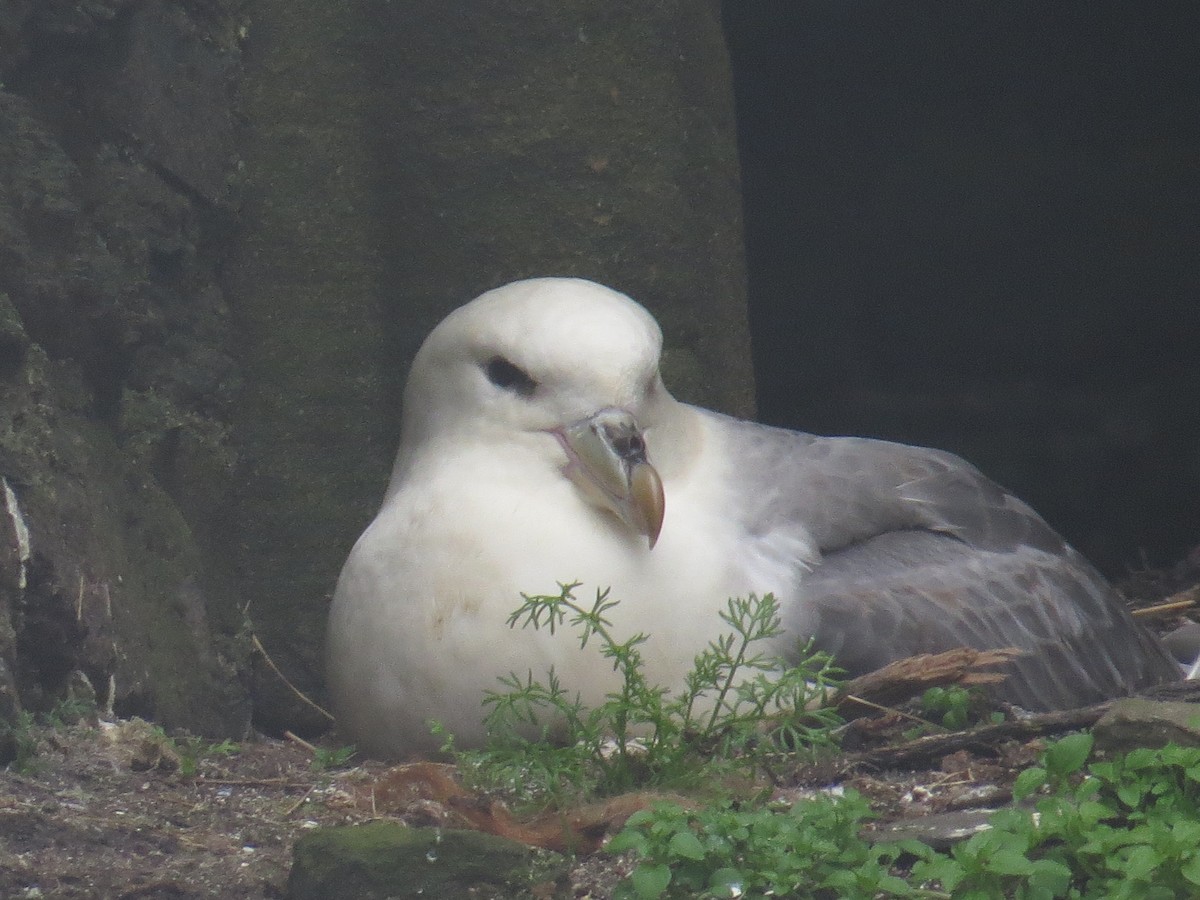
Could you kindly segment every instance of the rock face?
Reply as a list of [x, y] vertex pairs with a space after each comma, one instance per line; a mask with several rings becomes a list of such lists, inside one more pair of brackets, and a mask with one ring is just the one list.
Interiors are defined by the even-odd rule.
[[[0, 341], [0, 459], [5, 515], [0, 517], [0, 694], [35, 712], [73, 696], [152, 716], [165, 725], [238, 734], [249, 725], [249, 701], [237, 675], [245, 655], [234, 639], [236, 605], [205, 563], [204, 543], [218, 520], [235, 455], [228, 433], [229, 410], [238, 386], [227, 303], [215, 280], [214, 222], [232, 212], [224, 176], [234, 152], [227, 94], [238, 56], [173, 6], [100, 3], [0, 4]], [[180, 154], [182, 122], [202, 125], [205, 133]], [[169, 88], [181, 65], [190, 73], [188, 89]]]
[[400, 391], [409, 359], [428, 329], [451, 308], [498, 283], [537, 274], [580, 275], [612, 284], [650, 305], [667, 330], [669, 380], [681, 396], [744, 415], [751, 411], [749, 344], [745, 322], [739, 193], [729, 81], [716, 0], [646, 3], [627, 13], [596, 2], [390, 4], [385, 2], [137, 3], [0, 0], [0, 620], [0, 721], [77, 696], [167, 725], [237, 737], [255, 715], [261, 727], [324, 728], [249, 651], [250, 628], [299, 687], [319, 697], [324, 604], [345, 554], [380, 499], [395, 446]]

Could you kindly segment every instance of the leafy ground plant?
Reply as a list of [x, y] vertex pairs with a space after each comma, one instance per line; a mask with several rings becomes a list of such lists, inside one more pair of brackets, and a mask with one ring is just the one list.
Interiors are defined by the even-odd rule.
[[13, 769], [18, 772], [27, 773], [32, 772], [40, 746], [36, 731], [36, 720], [32, 713], [23, 710], [17, 714], [13, 723], [0, 723], [0, 752], [4, 753]]
[[178, 755], [180, 763], [179, 768], [180, 774], [191, 777], [199, 773], [201, 760], [208, 758], [233, 756], [241, 752], [238, 744], [228, 739], [213, 743], [202, 738], [189, 736], [171, 737], [161, 728], [156, 728], [157, 735]]
[[[736, 809], [728, 804], [698, 811], [666, 806], [633, 815], [607, 848], [613, 852], [635, 851], [639, 862], [617, 895], [624, 900], [694, 897], [836, 897], [854, 900], [878, 897], [918, 897], [960, 900], [1159, 899], [1200, 896], [1200, 748], [1168, 747], [1138, 750], [1084, 767], [1092, 749], [1092, 735], [1078, 733], [1049, 746], [1040, 765], [1021, 773], [1013, 793], [1019, 805], [995, 813], [989, 828], [943, 854], [915, 842], [870, 846], [860, 835], [861, 824], [871, 816], [865, 800], [849, 791], [844, 798], [819, 797], [783, 811], [766, 808]], [[911, 866], [909, 872], [894, 866], [903, 852]]]
[[48, 711], [36, 715], [26, 710], [19, 712], [12, 723], [0, 722], [0, 755], [15, 771], [29, 773], [37, 769], [37, 757], [41, 749], [40, 732], [47, 730], [61, 730], [77, 724], [96, 715], [95, 701], [81, 698], [68, 698], [59, 701]]
[[640, 860], [629, 879], [618, 888], [613, 900], [657, 900], [661, 898], [841, 897], [920, 896], [904, 879], [891, 873], [892, 865], [903, 852], [926, 852], [919, 844], [870, 845], [860, 837], [860, 828], [872, 816], [866, 800], [851, 790], [841, 797], [819, 796], [785, 810], [738, 808], [728, 803], [693, 812], [668, 804], [632, 815], [623, 830], [607, 845], [610, 852], [635, 851]]
[[357, 753], [357, 745], [346, 745], [341, 747], [331, 748], [316, 747], [311, 765], [312, 771], [326, 771], [339, 768], [348, 765], [350, 761]]
[[588, 710], [552, 670], [542, 679], [513, 673], [501, 680], [504, 690], [487, 694], [489, 743], [484, 750], [457, 753], [461, 767], [485, 785], [523, 786], [531, 797], [553, 800], [588, 794], [611, 794], [646, 785], [693, 786], [713, 777], [715, 768], [727, 767], [744, 771], [766, 766], [779, 750], [830, 746], [832, 729], [841, 722], [832, 711], [819, 708], [819, 701], [835, 688], [834, 670], [827, 654], [806, 653], [798, 667], [789, 667], [767, 648], [777, 645], [781, 632], [778, 603], [772, 595], [730, 600], [720, 616], [730, 629], [698, 655], [681, 692], [673, 695], [667, 687], [649, 683], [644, 673], [643, 648], [650, 638], [640, 633], [619, 641], [609, 617], [618, 603], [601, 590], [589, 606], [573, 596], [578, 584], [568, 584], [556, 595], [527, 596], [510, 618], [509, 625], [555, 630], [565, 625], [577, 630], [581, 650], [594, 640], [620, 677], [620, 686], [597, 707]]
[[1025, 770], [1018, 779], [1013, 792], [1016, 800], [1035, 800], [1033, 809], [1018, 806], [995, 814], [990, 831], [978, 834], [946, 855], [932, 856], [913, 867], [913, 877], [934, 880], [957, 898], [1143, 898], [1159, 899], [1200, 896], [1200, 749], [1171, 745], [1158, 749], [1141, 749], [1084, 767], [1093, 745], [1091, 734], [1074, 734], [1048, 747], [1041, 765]]

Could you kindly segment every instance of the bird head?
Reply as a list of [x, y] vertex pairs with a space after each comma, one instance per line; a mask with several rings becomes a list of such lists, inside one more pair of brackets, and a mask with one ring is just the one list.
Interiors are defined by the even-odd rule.
[[406, 390], [400, 453], [392, 484], [403, 478], [412, 447], [437, 448], [449, 442], [480, 441], [498, 454], [517, 453], [555, 468], [575, 485], [584, 500], [614, 515], [654, 546], [662, 524], [665, 506], [662, 481], [653, 461], [657, 431], [667, 430], [677, 403], [664, 388], [659, 371], [662, 336], [656, 321], [643, 307], [616, 291], [580, 279], [544, 278], [513, 283], [486, 293], [450, 314], [432, 331], [415, 357]]

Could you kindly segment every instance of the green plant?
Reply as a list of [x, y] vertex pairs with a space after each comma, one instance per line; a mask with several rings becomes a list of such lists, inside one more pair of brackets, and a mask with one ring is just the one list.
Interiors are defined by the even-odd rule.
[[347, 745], [342, 747], [332, 748], [316, 748], [313, 759], [310, 765], [311, 770], [315, 772], [325, 771], [345, 766], [357, 752], [356, 745]]
[[28, 773], [34, 771], [40, 746], [38, 728], [56, 730], [70, 727], [95, 715], [96, 708], [93, 700], [80, 698], [68, 698], [59, 701], [47, 712], [35, 714], [26, 710], [18, 712], [13, 723], [0, 723], [0, 751], [11, 757], [9, 765], [17, 771]]
[[0, 723], [0, 747], [7, 743], [9, 752], [12, 756], [9, 766], [17, 772], [28, 773], [34, 770], [40, 744], [36, 731], [36, 721], [34, 715], [28, 711], [22, 710], [16, 714], [15, 722], [9, 723]]
[[205, 748], [205, 755], [214, 756], [227, 756], [236, 755], [241, 752], [241, 748], [239, 744], [227, 738], [216, 744], [208, 744]]
[[202, 738], [188, 737], [177, 739], [170, 737], [160, 728], [156, 727], [155, 731], [163, 742], [178, 755], [180, 761], [179, 774], [189, 777], [198, 774], [200, 761], [205, 758], [231, 756], [241, 752], [241, 746], [228, 738], [218, 743], [209, 743]]
[[67, 727], [77, 724], [81, 721], [95, 715], [96, 707], [94, 700], [89, 698], [70, 697], [58, 701], [49, 711], [39, 717], [44, 725], [51, 728], [60, 728]]
[[[696, 811], [666, 804], [632, 816], [608, 849], [638, 855], [635, 870], [616, 895], [627, 900], [685, 897], [916, 897], [967, 900], [1200, 897], [1200, 747], [1139, 750], [1088, 766], [1093, 737], [1076, 733], [1048, 746], [1039, 765], [1020, 773], [1013, 789], [1018, 805], [994, 813], [989, 828], [942, 854], [916, 842], [870, 845], [859, 831], [871, 812], [865, 800], [849, 790], [844, 798], [820, 797], [783, 810], [722, 802]], [[568, 793], [613, 792], [644, 785], [698, 786], [727, 771], [771, 770], [783, 750], [829, 745], [836, 717], [816, 707], [832, 686], [830, 660], [813, 653], [797, 669], [787, 669], [758, 642], [779, 637], [778, 605], [772, 596], [729, 601], [720, 618], [732, 629], [698, 655], [679, 695], [645, 680], [641, 633], [619, 642], [606, 615], [617, 604], [602, 590], [589, 607], [574, 600], [574, 584], [561, 586], [560, 595], [526, 597], [509, 624], [554, 630], [565, 624], [578, 630], [581, 650], [594, 638], [620, 678], [619, 688], [590, 710], [549, 671], [544, 681], [510, 674], [487, 699], [489, 742], [482, 751], [456, 751], [448, 734], [444, 746], [477, 784], [510, 789], [528, 799], [563, 800]], [[949, 728], [969, 724], [976, 711], [969, 692], [954, 689], [926, 695], [926, 704]]]
[[600, 590], [590, 607], [577, 602], [573, 593], [578, 584], [567, 584], [555, 595], [523, 596], [524, 603], [510, 616], [509, 625], [555, 630], [565, 623], [578, 631], [581, 650], [596, 638], [602, 655], [620, 675], [619, 688], [590, 710], [550, 670], [543, 680], [511, 674], [501, 679], [504, 690], [486, 694], [488, 742], [482, 751], [453, 751], [464, 771], [486, 786], [522, 786], [527, 800], [560, 799], [569, 794], [614, 793], [647, 784], [685, 786], [711, 779], [722, 766], [744, 771], [770, 766], [771, 757], [786, 748], [830, 746], [832, 729], [841, 722], [833, 711], [816, 707], [834, 685], [832, 663], [826, 654], [806, 653], [799, 666], [790, 669], [773, 654], [759, 649], [780, 639], [779, 605], [772, 595], [729, 600], [720, 617], [731, 628], [697, 656], [681, 693], [672, 696], [668, 688], [646, 681], [642, 651], [649, 638], [639, 633], [619, 642], [608, 615], [618, 602]]
[[[985, 722], [994, 724], [1004, 721], [1004, 714], [997, 711], [990, 711], [986, 695], [976, 688], [967, 688], [957, 685], [931, 687], [922, 694], [920, 701], [920, 715], [926, 722], [951, 731], [960, 731]], [[906, 739], [913, 739], [929, 733], [932, 729], [928, 723], [904, 731]]]
[[[1077, 733], [1048, 746], [1039, 765], [1021, 773], [1014, 790], [1015, 799], [1035, 803], [1000, 810], [991, 818], [991, 827], [942, 854], [915, 842], [869, 846], [859, 831], [871, 814], [864, 800], [849, 790], [844, 798], [819, 797], [784, 810], [737, 808], [728, 803], [693, 811], [667, 805], [633, 815], [607, 848], [613, 852], [636, 852], [637, 866], [616, 895], [624, 900], [687, 897], [837, 897], [841, 898], [920, 897], [965, 900], [1049, 900], [1059, 898], [1136, 900], [1200, 896], [1200, 748], [1142, 749], [1085, 767], [1092, 748], [1092, 735]], [[910, 872], [896, 866], [903, 853], [912, 864]]]
[[1092, 748], [1091, 734], [1075, 734], [1048, 747], [1040, 765], [1022, 772], [1013, 788], [1016, 800], [1035, 799], [1034, 809], [1017, 807], [1000, 811], [992, 818], [992, 830], [978, 834], [945, 855], [931, 856], [914, 866], [913, 876], [937, 882], [957, 898], [1150, 898], [1156, 900], [1200, 894], [1200, 749], [1169, 745], [1160, 749], [1141, 749], [1083, 768]]
[[921, 699], [921, 710], [927, 718], [939, 720], [941, 725], [950, 730], [963, 730], [970, 724], [972, 719], [972, 709], [975, 698], [968, 689], [956, 685], [931, 687], [924, 692]]
[[899, 897], [919, 895], [905, 880], [889, 871], [902, 852], [927, 852], [915, 843], [870, 845], [860, 837], [861, 826], [872, 815], [866, 800], [851, 790], [841, 798], [821, 795], [785, 810], [740, 809], [728, 803], [691, 812], [673, 804], [635, 813], [607, 846], [609, 852], [634, 851], [640, 859], [630, 877], [615, 891], [615, 900], [656, 900], [660, 898], [721, 898], [810, 897], [869, 898], [882, 895]]

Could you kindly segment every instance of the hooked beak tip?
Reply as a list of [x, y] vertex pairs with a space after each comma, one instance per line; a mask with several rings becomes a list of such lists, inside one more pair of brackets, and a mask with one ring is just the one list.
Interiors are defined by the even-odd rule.
[[665, 513], [665, 496], [661, 479], [656, 469], [647, 462], [635, 464], [630, 474], [630, 495], [639, 520], [639, 530], [648, 537], [650, 550], [654, 548], [659, 538]]

